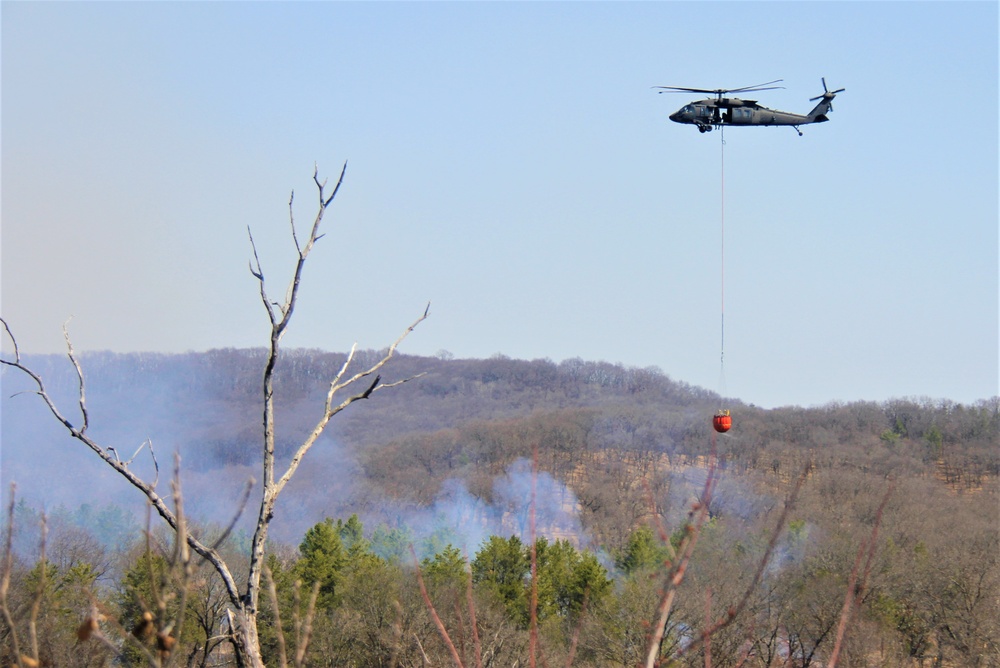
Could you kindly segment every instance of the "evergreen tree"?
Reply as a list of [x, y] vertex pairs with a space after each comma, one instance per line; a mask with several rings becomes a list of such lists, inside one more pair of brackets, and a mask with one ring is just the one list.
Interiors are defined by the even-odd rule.
[[614, 564], [627, 575], [633, 575], [662, 567], [669, 557], [671, 550], [660, 541], [649, 526], [640, 526], [631, 533], [625, 546], [616, 559]]
[[411, 532], [405, 528], [390, 528], [383, 524], [375, 528], [372, 536], [370, 548], [372, 552], [391, 564], [397, 564], [404, 563], [410, 560], [409, 546], [414, 542]]
[[344, 528], [343, 524], [336, 526], [330, 517], [308, 529], [299, 548], [301, 557], [295, 566], [294, 573], [297, 579], [301, 581], [304, 591], [310, 591], [315, 583], [319, 582], [318, 608], [332, 608], [336, 604], [339, 583], [342, 578], [342, 571], [348, 561], [348, 554], [344, 547], [340, 529]]
[[448, 545], [442, 551], [435, 554], [433, 558], [425, 558], [421, 563], [421, 570], [426, 581], [432, 586], [441, 586], [448, 585], [466, 587], [468, 572], [468, 565], [462, 552], [454, 546]]
[[489, 592], [507, 607], [510, 614], [522, 623], [526, 623], [528, 618], [526, 614], [528, 601], [526, 583], [530, 574], [530, 559], [523, 543], [516, 535], [506, 539], [492, 535], [477, 554], [472, 563], [472, 577], [475, 584]]

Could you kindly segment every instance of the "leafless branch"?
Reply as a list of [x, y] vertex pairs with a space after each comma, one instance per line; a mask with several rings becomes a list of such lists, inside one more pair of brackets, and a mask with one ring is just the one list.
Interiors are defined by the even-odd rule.
[[[471, 568], [466, 571], [466, 595], [475, 655], [476, 668], [483, 668], [482, 659], [482, 651], [480, 639], [478, 631], [476, 611], [473, 595], [473, 584]], [[467, 553], [464, 558], [468, 567], [468, 556]]]
[[[835, 668], [838, 663], [843, 641], [854, 609], [859, 605], [863, 597], [877, 545], [877, 537], [885, 507], [893, 491], [893, 484], [890, 483], [876, 512], [871, 534], [867, 541], [861, 541], [853, 567], [848, 580], [843, 607], [838, 622], [834, 645], [827, 666], [831, 668]], [[867, 559], [859, 580], [859, 572], [862, 559], [867, 551]]]
[[[375, 364], [345, 381], [341, 380], [349, 362], [346, 362], [330, 386], [327, 395], [324, 412], [312, 431], [295, 452], [285, 472], [274, 485], [274, 495], [278, 494], [292, 477], [305, 455], [323, 433], [330, 420], [354, 402], [369, 398], [372, 393], [382, 388], [394, 387], [419, 377], [423, 374], [384, 385], [379, 385], [381, 376], [377, 375], [372, 383], [365, 390], [350, 396], [337, 405], [333, 404], [335, 394], [358, 380], [369, 376], [381, 369], [393, 357], [398, 346], [414, 328], [429, 316], [429, 305], [423, 314], [412, 324], [401, 335]], [[349, 358], [353, 356], [354, 347]]]
[[683, 580], [701, 529], [708, 516], [708, 509], [715, 481], [716, 461], [714, 451], [710, 457], [706, 481], [699, 500], [695, 502], [689, 512], [684, 535], [676, 552], [676, 556], [666, 574], [664, 591], [657, 609], [657, 619], [651, 630], [644, 664], [645, 668], [654, 668], [658, 663], [657, 659], [668, 619], [677, 590]]
[[453, 643], [449, 634], [438, 614], [429, 595], [423, 579], [422, 574], [415, 550], [411, 543], [410, 549], [414, 562], [417, 579], [420, 591], [424, 601], [431, 615], [437, 629], [441, 637], [448, 649], [457, 668], [464, 668], [463, 663], [459, 654]]
[[40, 529], [39, 562], [40, 572], [36, 591], [31, 604], [28, 623], [29, 639], [31, 645], [32, 657], [37, 663], [39, 658], [39, 654], [37, 624], [41, 603], [45, 593], [45, 589], [48, 572], [46, 554], [46, 542], [48, 527], [46, 515], [43, 511], [40, 521]]
[[[148, 448], [154, 468], [154, 478], [149, 484], [150, 487], [155, 489], [158, 484], [159, 472], [159, 468], [155, 453], [151, 439], [146, 438], [140, 445], [129, 459], [121, 464], [125, 467], [130, 466], [134, 460], [144, 448]], [[116, 449], [108, 445], [105, 450], [113, 452], [116, 460], [120, 462]]]
[[529, 534], [531, 543], [530, 554], [530, 572], [531, 582], [529, 620], [529, 668], [535, 668], [538, 645], [537, 610], [538, 604], [537, 541], [536, 532], [536, 497], [538, 454], [537, 442], [532, 447], [532, 466], [530, 487]]
[[211, 549], [216, 550], [222, 545], [231, 533], [245, 510], [251, 493], [256, 481], [251, 477], [245, 486], [237, 511], [222, 533], [211, 546]]
[[158, 635], [158, 648], [162, 659], [170, 656], [175, 643], [181, 640], [184, 626], [183, 622], [187, 607], [187, 599], [190, 589], [189, 584], [192, 574], [191, 556], [187, 539], [188, 532], [186, 518], [183, 508], [183, 498], [180, 479], [180, 455], [175, 453], [173, 478], [171, 482], [175, 511], [178, 521], [178, 526], [175, 533], [174, 548], [170, 566], [172, 573], [173, 594], [178, 596], [178, 606], [173, 624], [162, 629]]
[[73, 364], [76, 371], [79, 385], [78, 394], [78, 400], [83, 422], [80, 431], [81, 435], [85, 432], [89, 425], [89, 418], [86, 406], [85, 391], [85, 385], [83, 372], [79, 362], [75, 355], [68, 330], [69, 320], [63, 326], [63, 332], [67, 347], [67, 353], [69, 358]]
[[[289, 212], [289, 219], [292, 237], [296, 248], [297, 253], [301, 254], [301, 246], [298, 240], [295, 224], [293, 202], [294, 204], [294, 189], [290, 195], [288, 204]], [[317, 171], [318, 167], [316, 167]], [[315, 179], [315, 172], [314, 177]]]
[[[330, 386], [327, 397], [326, 408], [328, 412], [332, 410], [335, 414], [356, 399], [350, 400], [341, 406], [335, 409], [332, 404], [333, 398], [336, 392], [349, 386], [359, 380], [375, 373], [388, 363], [395, 354], [396, 349], [417, 326], [429, 317], [430, 302], [428, 303], [423, 314], [412, 323], [393, 343], [378, 362], [370, 367], [354, 375], [345, 381], [341, 380], [355, 352], [356, 344], [352, 349], [348, 359]], [[420, 374], [382, 387], [394, 387], [424, 375]]]
[[[70, 422], [61, 412], [47, 391], [40, 376], [22, 362], [18, 355], [14, 360], [0, 358], [0, 363], [18, 369], [31, 379], [36, 387], [34, 393], [41, 398], [54, 418], [64, 426], [72, 437], [82, 443], [145, 495], [149, 503], [175, 532], [177, 529], [177, 517], [164, 500], [156, 491], [156, 481], [149, 483], [131, 471], [127, 462], [121, 462], [114, 448], [104, 447]], [[187, 540], [191, 548], [204, 559], [208, 561], [219, 574], [230, 598], [234, 603], [240, 602], [240, 596], [234, 579], [223, 559], [214, 549], [202, 544], [188, 533]], [[12, 339], [14, 338], [9, 327], [4, 322], [4, 327]], [[158, 466], [154, 456], [154, 465], [158, 474]]]
[[[347, 162], [345, 161], [333, 192], [324, 200], [324, 190], [326, 183], [325, 179], [322, 184], [318, 181], [318, 165], [314, 172], [314, 180], [319, 190], [319, 196], [322, 208], [327, 208], [336, 196], [343, 182], [347, 166]], [[314, 227], [314, 234], [316, 230]]]
[[[711, 635], [706, 633], [702, 635], [704, 647], [703, 654], [705, 668], [711, 668]], [[711, 605], [712, 595], [711, 588], [708, 588], [705, 593], [705, 623], [707, 629], [711, 624]]]
[[581, 606], [580, 614], [574, 629], [571, 641], [570, 647], [565, 666], [570, 668], [575, 657], [579, 639], [583, 624], [584, 619], [587, 613], [587, 609], [590, 592], [589, 586], [585, 591]]
[[420, 640], [417, 634], [414, 631], [413, 636], [415, 641], [422, 658], [424, 666], [428, 666], [432, 665], [432, 662], [426, 653]]
[[15, 484], [10, 485], [10, 499], [7, 509], [7, 523], [2, 560], [2, 572], [0, 572], [0, 612], [9, 630], [10, 635], [11, 649], [15, 657], [20, 657], [20, 652], [17, 629], [14, 622], [13, 616], [10, 610], [7, 598], [13, 566], [13, 541], [15, 497]]
[[14, 348], [14, 364], [11, 366], [15, 366], [20, 363], [20, 356], [17, 341], [9, 327], [8, 323], [2, 318], [0, 318], [0, 323], [2, 323], [4, 329]]
[[756, 589], [764, 573], [800, 492], [812, 469], [811, 464], [807, 464], [792, 489], [787, 498], [773, 530], [764, 553], [759, 562], [755, 573], [736, 606], [730, 607], [724, 616], [713, 624], [707, 625], [696, 639], [683, 648], [679, 655], [684, 655], [696, 650], [703, 643], [707, 644], [710, 637], [732, 623], [745, 607], [752, 594]]
[[268, 314], [269, 319], [273, 328], [278, 323], [272, 306], [273, 302], [267, 296], [265, 279], [255, 242], [253, 238], [251, 230], [248, 225], [247, 229], [253, 255], [253, 260], [250, 264], [250, 269], [251, 273], [258, 281], [261, 300]]
[[294, 668], [303, 668], [307, 649], [311, 638], [312, 627], [320, 586], [318, 579], [313, 585], [304, 619], [300, 617], [299, 611], [300, 605], [300, 584], [296, 582], [294, 590], [293, 623], [296, 633], [296, 650], [294, 660]]
[[272, 611], [278, 651], [278, 656], [279, 668], [287, 668], [287, 654], [284, 633], [281, 621], [280, 610], [276, 588], [271, 571], [266, 564], [263, 567], [263, 573], [269, 599], [272, 605]]

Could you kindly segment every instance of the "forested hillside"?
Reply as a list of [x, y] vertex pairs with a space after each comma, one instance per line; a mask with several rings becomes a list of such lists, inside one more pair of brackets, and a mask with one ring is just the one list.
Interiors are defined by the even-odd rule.
[[[321, 584], [309, 665], [405, 666], [452, 662], [416, 585], [414, 554], [469, 665], [516, 665], [536, 651], [549, 662], [631, 666], [641, 662], [646, 629], [655, 614], [664, 561], [678, 545], [714, 461], [708, 513], [661, 648], [662, 656], [705, 666], [703, 650], [684, 652], [699, 630], [746, 596], [737, 618], [712, 638], [711, 665], [826, 665], [860, 548], [875, 535], [842, 665], [1000, 665], [997, 554], [1000, 401], [995, 397], [970, 405], [921, 398], [767, 410], [730, 401], [735, 428], [716, 437], [709, 422], [721, 398], [652, 370], [582, 360], [460, 359], [396, 356], [384, 372], [385, 381], [423, 376], [349, 408], [310, 454], [276, 509], [271, 562], [279, 605], [293, 609], [294, 581]], [[2, 482], [18, 484], [17, 584], [24, 602], [38, 582], [37, 523], [43, 507], [48, 517], [49, 583], [63, 593], [47, 595], [52, 665], [60, 665], [92, 591], [125, 626], [141, 612], [143, 583], [165, 563], [156, 551], [144, 557], [142, 498], [55, 424], [23, 379], [4, 369]], [[94, 353], [82, 357], [92, 433], [154, 477], [153, 452], [165, 495], [176, 451], [187, 513], [205, 533], [230, 520], [246, 482], [257, 475], [261, 454], [261, 350], [218, 350], [180, 355]], [[283, 358], [277, 378], [278, 459], [286, 458], [319, 416], [327, 384], [346, 359], [342, 354], [292, 350]], [[189, 661], [211, 666], [226, 653], [211, 643], [224, 618], [209, 571], [204, 571], [184, 648]], [[66, 358], [50, 356], [29, 359], [72, 420], [78, 381]], [[753, 579], [788, 497], [801, 477], [802, 485], [760, 578]], [[541, 636], [534, 651], [528, 631], [534, 582]], [[477, 621], [470, 620], [463, 583], [471, 571]], [[238, 555], [248, 525], [243, 521], [225, 545]], [[100, 665], [108, 656], [96, 650], [73, 665]], [[280, 650], [274, 627], [267, 640], [272, 663]], [[538, 539], [534, 579], [529, 568], [533, 533]]]

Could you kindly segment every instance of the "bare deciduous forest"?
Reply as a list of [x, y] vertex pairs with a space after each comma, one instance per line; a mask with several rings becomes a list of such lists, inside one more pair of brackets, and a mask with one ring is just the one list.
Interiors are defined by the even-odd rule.
[[[681, 560], [685, 535], [698, 535], [653, 659], [660, 665], [828, 666], [836, 646], [841, 666], [997, 666], [1000, 587], [997, 529], [1000, 403], [995, 397], [970, 406], [922, 398], [768, 410], [736, 403], [734, 431], [713, 440], [709, 419], [720, 398], [657, 371], [575, 360], [452, 359], [444, 352], [436, 357], [396, 356], [383, 372], [387, 380], [427, 375], [340, 416], [275, 511], [285, 527], [269, 541], [266, 560], [273, 594], [264, 598], [258, 625], [266, 664], [391, 666], [642, 665], [670, 568]], [[21, 638], [36, 637], [38, 661], [51, 666], [163, 663], [206, 666], [231, 664], [225, 594], [216, 573], [195, 559], [180, 573], [173, 538], [147, 521], [124, 483], [107, 477], [47, 421], [29, 395], [4, 400], [4, 479], [18, 484], [6, 598], [12, 618], [3, 626], [4, 666], [13, 663], [11, 625]], [[123, 454], [146, 467], [155, 448], [162, 494], [169, 498], [170, 463], [176, 450], [190, 531], [207, 538], [221, 535], [260, 459], [259, 386], [264, 350], [220, 350], [179, 355], [97, 353], [82, 356], [93, 428]], [[278, 461], [287, 460], [321, 407], [329, 380], [345, 362], [345, 354], [289, 350], [276, 376]], [[65, 357], [32, 357], [53, 395], [72, 399], [77, 377]], [[248, 527], [244, 519], [218, 547], [232, 565], [244, 563]], [[167, 640], [142, 630], [144, 615], [172, 620]], [[14, 374], [4, 373], [5, 396], [27, 389]], [[383, 353], [359, 352], [354, 363], [366, 367]], [[845, 632], [839, 628], [847, 599], [852, 612]], [[704, 642], [701, 630], [726, 622]], [[167, 596], [182, 583], [187, 594]]]

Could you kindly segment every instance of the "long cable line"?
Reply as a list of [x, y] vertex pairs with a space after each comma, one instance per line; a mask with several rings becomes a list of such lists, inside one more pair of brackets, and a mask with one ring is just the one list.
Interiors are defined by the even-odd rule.
[[[720, 153], [720, 265], [720, 371], [719, 390], [720, 402], [725, 399], [727, 393], [724, 364], [725, 360], [725, 180], [724, 176], [725, 172], [724, 154], [725, 150], [724, 125], [720, 125], [721, 148]], [[713, 427], [716, 433], [725, 433], [731, 428], [732, 422], [730, 411], [720, 407], [713, 419]], [[712, 433], [713, 453], [715, 449], [715, 433]]]
[[720, 153], [720, 237], [720, 333], [720, 393], [723, 397], [726, 393], [724, 361], [725, 353], [725, 168], [724, 155], [725, 151], [724, 126], [720, 126], [720, 133], [721, 144]]

